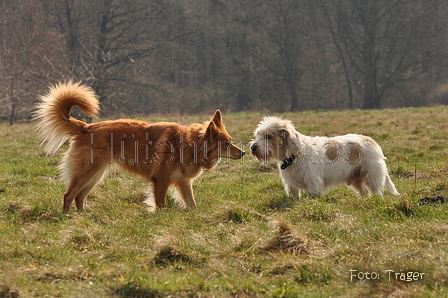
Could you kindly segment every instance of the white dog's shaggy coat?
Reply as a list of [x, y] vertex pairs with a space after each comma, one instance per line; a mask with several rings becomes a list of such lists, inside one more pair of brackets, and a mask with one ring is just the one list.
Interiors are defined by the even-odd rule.
[[305, 190], [311, 195], [320, 196], [330, 189], [344, 182], [362, 194], [369, 194], [369, 191], [381, 195], [385, 186], [394, 196], [399, 194], [389, 176], [383, 153], [380, 146], [371, 138], [363, 135], [350, 134], [331, 138], [325, 137], [311, 137], [303, 135], [295, 130], [291, 121], [277, 117], [265, 117], [259, 124], [254, 133], [254, 139], [250, 145], [252, 155], [259, 160], [265, 162], [271, 160], [278, 161], [278, 167], [286, 192], [291, 196], [300, 196], [300, 191]]

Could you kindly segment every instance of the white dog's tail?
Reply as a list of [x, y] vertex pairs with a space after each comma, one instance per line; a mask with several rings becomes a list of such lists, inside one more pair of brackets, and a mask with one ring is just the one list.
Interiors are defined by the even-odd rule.
[[386, 178], [385, 185], [389, 192], [393, 195], [399, 195], [398, 191], [396, 189], [394, 184], [391, 180], [389, 176], [389, 175], [386, 174]]

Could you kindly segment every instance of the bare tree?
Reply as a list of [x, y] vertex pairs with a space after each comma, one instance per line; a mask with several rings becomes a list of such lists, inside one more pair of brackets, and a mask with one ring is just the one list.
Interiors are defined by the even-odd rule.
[[278, 0], [272, 1], [258, 1], [247, 6], [247, 18], [253, 19], [250, 23], [252, 30], [247, 47], [253, 57], [260, 61], [271, 73], [281, 78], [287, 89], [290, 97], [289, 106], [290, 110], [296, 110], [300, 107], [298, 91], [301, 77], [304, 73], [304, 69], [301, 66], [305, 50], [304, 43], [307, 38], [305, 31], [307, 27], [307, 23], [301, 10], [302, 9], [301, 2], [285, 0]]
[[361, 83], [363, 90], [363, 109], [378, 108], [383, 106], [386, 93], [395, 88], [404, 81], [412, 80], [428, 70], [423, 67], [429, 58], [434, 60], [434, 57], [426, 57], [421, 54], [430, 46], [440, 45], [437, 37], [440, 33], [434, 25], [437, 21], [438, 12], [441, 1], [376, 0], [331, 0], [319, 2], [323, 9], [324, 15], [338, 55], [342, 61], [347, 82], [348, 94], [352, 98], [352, 86]]
[[71, 69], [75, 77], [85, 80], [89, 80], [102, 101], [106, 101], [114, 90], [113, 86], [128, 79], [129, 73], [115, 70], [119, 67], [126, 70], [125, 64], [132, 65], [137, 60], [150, 56], [157, 47], [166, 40], [169, 28], [166, 24], [166, 5], [165, 1], [120, 0], [77, 1], [73, 0], [43, 0], [49, 13], [54, 15], [61, 33], [65, 36], [67, 48], [71, 58]]
[[[2, 58], [2, 88], [4, 95], [8, 98], [10, 114], [9, 118], [10, 124], [14, 123], [15, 117], [17, 112], [23, 113], [30, 110], [34, 99], [39, 88], [40, 83], [50, 77], [59, 72], [60, 66], [61, 52], [58, 47], [53, 46], [59, 42], [59, 36], [48, 30], [46, 30], [42, 16], [42, 7], [38, 5], [32, 0], [18, 0], [2, 4], [0, 8], [1, 21], [0, 32], [1, 37], [0, 47], [0, 51]], [[55, 57], [51, 63], [48, 57]], [[34, 81], [38, 84], [29, 84]]]
[[232, 64], [236, 66], [234, 70], [237, 99], [243, 103], [250, 102], [253, 108], [267, 108], [279, 110], [297, 110], [319, 105], [314, 96], [318, 91], [312, 88], [324, 85], [322, 82], [309, 84], [310, 78], [316, 76], [320, 76], [319, 72], [326, 72], [327, 65], [321, 63], [325, 58], [324, 44], [321, 39], [323, 35], [317, 34], [316, 16], [314, 4], [309, 1], [277, 0], [270, 1], [246, 1], [222, 0], [226, 8], [222, 14], [228, 17], [225, 22], [219, 24], [228, 29], [227, 36], [222, 37], [231, 56]]

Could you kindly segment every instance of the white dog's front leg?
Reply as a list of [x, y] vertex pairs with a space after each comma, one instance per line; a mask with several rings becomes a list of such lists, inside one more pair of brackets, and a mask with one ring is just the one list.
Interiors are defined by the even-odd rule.
[[286, 188], [285, 189], [285, 190], [288, 195], [288, 196], [298, 199], [302, 198], [301, 197], [301, 192], [300, 188], [290, 187]]
[[303, 187], [306, 185], [300, 183], [298, 177], [295, 177], [294, 172], [290, 172], [289, 168], [285, 170], [280, 169], [279, 165], [280, 175], [281, 179], [284, 186], [284, 188], [288, 196], [298, 199], [302, 198], [301, 197], [301, 191], [306, 188]]
[[310, 195], [315, 196], [321, 196], [324, 192], [324, 184], [323, 180], [319, 177], [312, 177], [308, 180], [307, 185], [307, 191]]
[[284, 186], [286, 192], [288, 196], [298, 199], [300, 199], [301, 195], [301, 187], [294, 182], [284, 180], [282, 178]]

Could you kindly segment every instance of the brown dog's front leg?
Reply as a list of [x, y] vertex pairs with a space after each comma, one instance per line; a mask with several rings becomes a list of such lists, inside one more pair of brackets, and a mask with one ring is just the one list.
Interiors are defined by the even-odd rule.
[[165, 207], [166, 199], [166, 195], [168, 190], [169, 184], [168, 182], [162, 180], [158, 180], [154, 179], [153, 181], [154, 185], [154, 194], [156, 206], [159, 208], [161, 208]]
[[190, 180], [186, 180], [188, 181], [184, 181], [178, 182], [176, 186], [179, 192], [181, 197], [188, 208], [192, 208], [196, 207], [196, 203], [194, 198], [193, 193], [191, 182]]

